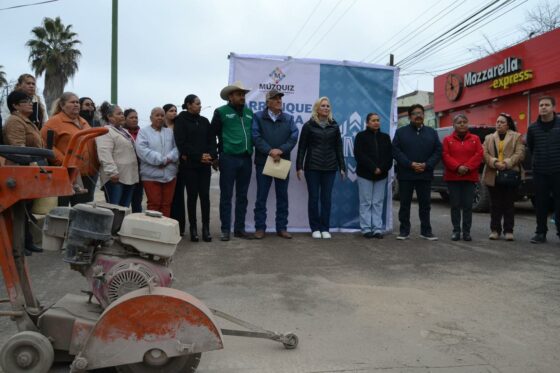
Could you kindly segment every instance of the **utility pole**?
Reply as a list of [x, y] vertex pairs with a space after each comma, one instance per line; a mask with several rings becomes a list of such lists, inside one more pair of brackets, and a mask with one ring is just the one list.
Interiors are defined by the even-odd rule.
[[394, 56], [395, 55], [391, 54], [389, 56], [389, 61], [388, 66], [394, 66]]
[[118, 0], [112, 0], [112, 37], [111, 60], [111, 103], [116, 104], [118, 103]]

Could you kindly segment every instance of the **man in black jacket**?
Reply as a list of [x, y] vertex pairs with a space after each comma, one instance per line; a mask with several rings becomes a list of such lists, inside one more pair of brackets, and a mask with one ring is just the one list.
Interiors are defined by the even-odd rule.
[[[536, 213], [537, 226], [536, 231], [530, 242], [538, 244], [546, 242], [548, 212], [550, 199], [551, 194], [555, 202], [555, 216], [558, 217], [560, 212], [560, 118], [555, 114], [556, 100], [552, 96], [543, 96], [538, 100], [539, 108], [539, 116], [536, 122], [529, 127], [527, 135], [527, 145], [532, 155], [532, 163], [533, 179], [535, 191]], [[560, 234], [560, 221], [556, 219], [557, 234]]]
[[410, 124], [397, 129], [393, 141], [393, 156], [397, 163], [396, 171], [399, 185], [400, 205], [399, 214], [400, 232], [396, 239], [403, 240], [409, 239], [410, 229], [410, 208], [414, 189], [416, 191], [419, 207], [419, 216], [421, 224], [421, 230], [420, 237], [429, 240], [438, 240], [433, 234], [430, 222], [431, 198], [431, 182], [433, 178], [433, 170], [441, 158], [442, 147], [435, 130], [424, 125], [424, 106], [416, 104], [408, 108]]
[[263, 170], [269, 156], [277, 163], [281, 159], [290, 160], [290, 154], [297, 142], [299, 132], [292, 115], [282, 112], [282, 98], [284, 94], [276, 90], [271, 90], [266, 95], [266, 108], [262, 111], [255, 113], [253, 117], [252, 134], [255, 147], [255, 162], [257, 186], [257, 194], [254, 212], [256, 230], [254, 237], [258, 239], [264, 238], [266, 230], [266, 206], [268, 195], [273, 178], [275, 182], [276, 202], [276, 231], [278, 236], [288, 239], [293, 237], [287, 232], [288, 214], [288, 185], [289, 177], [284, 180], [264, 175]]

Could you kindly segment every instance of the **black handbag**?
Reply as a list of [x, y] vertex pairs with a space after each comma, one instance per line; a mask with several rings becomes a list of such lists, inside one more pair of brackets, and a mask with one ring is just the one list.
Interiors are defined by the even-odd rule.
[[[498, 170], [496, 176], [495, 181], [495, 185], [499, 186], [510, 187], [518, 187], [521, 183], [521, 173], [518, 171], [510, 169], [507, 169], [502, 171]], [[498, 158], [498, 150], [494, 141], [495, 154]], [[515, 146], [514, 149], [515, 152]]]
[[497, 171], [495, 182], [496, 185], [510, 187], [518, 187], [521, 183], [521, 175], [519, 171], [511, 170]]

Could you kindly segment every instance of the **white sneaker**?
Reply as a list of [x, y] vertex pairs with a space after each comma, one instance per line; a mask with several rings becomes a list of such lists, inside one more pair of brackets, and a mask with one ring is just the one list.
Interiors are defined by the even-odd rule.
[[319, 231], [316, 231], [312, 232], [312, 238], [317, 239], [323, 238], [322, 237], [321, 232]]
[[331, 234], [328, 232], [321, 232], [321, 235], [323, 239], [329, 239], [331, 238]]

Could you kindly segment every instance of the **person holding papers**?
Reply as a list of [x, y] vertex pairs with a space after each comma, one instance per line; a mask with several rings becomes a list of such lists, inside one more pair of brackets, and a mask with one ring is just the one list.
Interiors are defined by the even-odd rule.
[[255, 239], [263, 239], [266, 231], [266, 217], [267, 211], [266, 207], [269, 190], [273, 179], [275, 183], [276, 201], [276, 231], [278, 236], [287, 239], [293, 238], [287, 231], [288, 215], [288, 189], [289, 175], [282, 179], [266, 175], [265, 164], [276, 163], [288, 162], [285, 167], [289, 167], [290, 153], [297, 143], [299, 132], [292, 115], [282, 112], [282, 98], [284, 94], [276, 90], [272, 90], [266, 93], [266, 106], [265, 110], [255, 113], [253, 117], [252, 130], [252, 135], [255, 148], [255, 163], [257, 186], [257, 196], [254, 210], [255, 224]]

